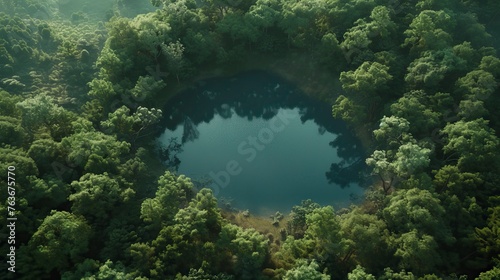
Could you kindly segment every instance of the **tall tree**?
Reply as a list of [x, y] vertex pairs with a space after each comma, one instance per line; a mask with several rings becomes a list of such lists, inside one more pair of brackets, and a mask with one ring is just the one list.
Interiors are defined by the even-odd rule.
[[422, 10], [412, 21], [408, 29], [404, 33], [407, 37], [404, 42], [403, 46], [409, 46], [414, 53], [429, 50], [437, 50], [445, 48], [452, 43], [452, 37], [450, 34], [453, 30], [455, 23], [451, 15], [442, 10], [437, 11], [433, 10]]
[[491, 170], [499, 166], [498, 157], [498, 149], [500, 142], [496, 136], [494, 130], [488, 127], [488, 121], [483, 119], [477, 119], [470, 121], [460, 121], [448, 124], [443, 130], [445, 137], [445, 145], [442, 150], [447, 154], [449, 158], [456, 160], [459, 168], [464, 171], [473, 171]]
[[177, 177], [168, 171], [158, 179], [158, 189], [154, 198], [148, 198], [143, 201], [141, 205], [141, 217], [146, 223], [151, 223], [156, 230], [160, 230], [163, 226], [172, 224], [174, 216], [176, 215], [178, 211], [188, 205], [188, 202], [193, 194], [194, 187], [190, 179], [182, 175]]
[[78, 181], [74, 181], [71, 186], [75, 192], [69, 196], [69, 200], [73, 202], [72, 209], [74, 213], [87, 217], [87, 219], [96, 222], [101, 223], [108, 220], [116, 206], [131, 199], [135, 195], [135, 191], [130, 188], [122, 186], [116, 179], [112, 178], [106, 173], [100, 174], [94, 174], [88, 173], [82, 176]]
[[82, 217], [63, 211], [52, 211], [50, 215], [45, 218], [40, 226], [30, 239], [28, 245], [32, 253], [34, 262], [40, 267], [48, 273], [54, 269], [61, 271], [70, 268], [73, 263], [77, 263], [83, 260], [83, 254], [87, 252], [90, 238], [92, 232], [90, 227]]

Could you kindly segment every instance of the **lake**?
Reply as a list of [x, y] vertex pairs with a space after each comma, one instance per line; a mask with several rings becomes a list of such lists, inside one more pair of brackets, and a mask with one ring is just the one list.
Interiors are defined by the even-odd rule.
[[361, 186], [364, 175], [364, 152], [358, 140], [342, 121], [336, 120], [331, 116], [331, 106], [308, 97], [295, 86], [279, 77], [265, 72], [245, 72], [231, 78], [216, 78], [199, 82], [190, 89], [180, 93], [163, 108], [162, 133], [158, 140], [162, 149], [161, 156], [168, 168], [191, 177], [198, 187], [209, 186], [218, 199], [225, 206], [241, 210], [249, 209], [252, 214], [265, 215], [279, 211], [287, 214], [293, 205], [298, 205], [302, 200], [310, 199], [323, 205], [332, 205], [337, 209], [347, 206], [361, 196], [364, 190]]

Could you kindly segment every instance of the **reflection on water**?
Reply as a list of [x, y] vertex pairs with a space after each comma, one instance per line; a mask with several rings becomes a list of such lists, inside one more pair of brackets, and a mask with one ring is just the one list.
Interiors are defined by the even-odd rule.
[[210, 186], [216, 195], [240, 209], [247, 209], [262, 214], [278, 211], [286, 212], [303, 200], [310, 198], [321, 204], [332, 204], [338, 207], [345, 206], [353, 199], [362, 193], [360, 186], [364, 168], [364, 154], [358, 141], [342, 122], [331, 118], [331, 106], [311, 99], [300, 93], [296, 87], [275, 76], [261, 72], [250, 72], [231, 78], [222, 78], [207, 80], [180, 94], [163, 108], [164, 116], [161, 124], [164, 129], [159, 141], [162, 148], [161, 157], [170, 168], [193, 178], [198, 187]]

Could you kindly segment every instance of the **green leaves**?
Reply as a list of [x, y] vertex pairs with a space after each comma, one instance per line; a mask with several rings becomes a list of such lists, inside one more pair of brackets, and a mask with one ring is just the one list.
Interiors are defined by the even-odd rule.
[[382, 188], [386, 194], [399, 179], [408, 178], [413, 175], [417, 174], [427, 167], [430, 161], [429, 157], [431, 150], [418, 145], [411, 135], [406, 132], [409, 130], [409, 122], [403, 118], [393, 117], [384, 117], [381, 119], [380, 128], [374, 131], [375, 138], [382, 143], [382, 146], [387, 148], [387, 150], [375, 150], [370, 157], [366, 159], [366, 164], [373, 168], [372, 174], [378, 176], [382, 182]]
[[483, 70], [475, 70], [470, 72], [464, 77], [458, 79], [457, 84], [458, 90], [473, 100], [487, 100], [490, 96], [497, 88], [497, 83], [494, 76], [490, 73]]
[[190, 179], [182, 175], [177, 177], [173, 174], [167, 171], [164, 175], [159, 178], [158, 185], [158, 189], [154, 198], [149, 198], [144, 200], [141, 205], [141, 217], [145, 222], [155, 224], [158, 231], [162, 225], [167, 225], [172, 224], [174, 217], [179, 210], [180, 209], [186, 206], [192, 194], [194, 187]]
[[392, 195], [389, 205], [383, 210], [383, 215], [389, 228], [393, 230], [393, 232], [408, 232], [416, 228], [428, 234], [434, 235], [441, 230], [442, 226], [439, 221], [444, 217], [444, 210], [435, 194], [432, 193], [426, 190], [411, 189], [409, 190], [400, 190]]
[[[166, 84], [163, 80], [155, 79], [158, 77], [146, 76], [140, 76], [137, 81], [133, 89], [130, 90], [130, 93], [133, 99], [139, 101], [149, 100], [153, 97], [157, 95], [159, 92], [165, 88]], [[174, 61], [171, 63], [181, 63], [178, 61]], [[182, 56], [182, 51], [181, 54]]]
[[34, 97], [29, 98], [17, 104], [17, 105], [21, 112], [23, 126], [33, 133], [43, 127], [47, 128], [54, 139], [59, 139], [64, 135], [68, 135], [71, 131], [71, 123], [75, 118], [74, 114], [57, 105], [54, 99], [46, 94], [39, 94]]
[[[434, 111], [431, 103], [424, 91], [413, 91], [405, 94], [404, 96], [398, 99], [395, 103], [391, 104], [390, 109], [394, 116], [406, 119], [411, 124], [406, 132], [410, 132], [417, 137], [423, 135], [429, 135], [433, 128], [437, 128], [442, 113]], [[378, 141], [380, 141], [377, 137], [375, 130], [374, 133]]]
[[346, 263], [352, 254], [348, 252], [348, 242], [341, 236], [341, 228], [339, 218], [336, 214], [331, 206], [319, 207], [321, 208], [314, 207], [306, 216], [306, 227], [304, 237], [300, 239], [296, 239], [289, 235], [277, 256], [288, 265], [286, 266], [297, 267], [292, 273], [286, 275], [291, 279], [295, 279], [303, 273], [312, 273], [315, 277], [320, 276], [325, 277], [317, 272], [313, 273], [316, 270], [314, 264], [311, 268], [308, 264], [301, 263], [300, 259], [314, 259], [322, 262], [322, 267], [332, 271], [336, 268], [339, 271], [346, 269]]
[[[191, 268], [202, 266], [204, 263], [208, 264], [218, 265], [219, 258], [214, 258], [215, 252], [215, 244], [221, 232], [222, 224], [222, 218], [215, 198], [210, 189], [202, 189], [197, 193], [196, 197], [192, 199], [188, 206], [178, 210], [169, 225], [162, 228], [157, 237], [152, 243], [155, 248], [159, 262], [155, 262], [154, 267], [154, 273], [173, 275], [180, 271], [186, 272]], [[169, 200], [169, 211], [174, 212], [179, 207], [175, 197], [162, 197]], [[144, 219], [157, 218], [152, 216], [145, 202], [141, 210]], [[170, 215], [171, 213], [161, 213], [155, 211], [156, 215]], [[164, 179], [172, 180], [169, 173], [164, 176]], [[186, 180], [181, 177], [178, 183], [181, 184]], [[164, 266], [163, 263], [169, 263], [169, 266]]]
[[253, 229], [243, 229], [235, 225], [227, 224], [222, 227], [219, 239], [216, 245], [219, 250], [227, 254], [226, 258], [236, 260], [232, 268], [237, 276], [242, 279], [252, 279], [257, 277], [268, 254], [268, 240], [265, 236]]
[[494, 74], [496, 78], [500, 78], [500, 60], [496, 57], [491, 55], [487, 55], [482, 58], [479, 68], [490, 73]]
[[404, 33], [407, 37], [404, 42], [403, 46], [410, 46], [413, 52], [429, 50], [437, 50], [442, 49], [450, 45], [452, 41], [452, 37], [449, 33], [454, 27], [455, 23], [452, 17], [444, 11], [425, 10], [413, 19], [408, 29]]
[[342, 250], [343, 245], [339, 234], [340, 228], [338, 219], [334, 212], [333, 207], [329, 206], [315, 209], [306, 216], [306, 221], [307, 227], [304, 238], [313, 243], [309, 243], [314, 247], [310, 247], [316, 256], [333, 256], [339, 254]]
[[446, 137], [445, 139], [446, 143], [442, 150], [447, 154], [457, 160], [458, 166], [461, 170], [477, 171], [490, 169], [498, 165], [498, 148], [500, 144], [499, 140], [495, 135], [494, 131], [488, 126], [488, 120], [480, 119], [469, 121], [459, 121], [455, 123], [449, 124], [443, 129], [443, 133]]
[[[389, 242], [389, 232], [384, 221], [375, 215], [364, 213], [362, 208], [357, 207], [348, 213], [341, 215], [340, 219], [341, 231], [342, 237], [346, 239], [349, 252], [353, 252], [353, 259], [360, 263], [370, 271], [378, 271], [387, 266], [388, 262], [391, 258], [392, 253], [387, 243]], [[353, 271], [353, 273], [361, 275], [361, 271], [357, 272]]]
[[395, 256], [400, 258], [399, 267], [413, 271], [417, 274], [423, 274], [431, 272], [444, 261], [440, 258], [439, 244], [444, 244], [449, 245], [454, 243], [454, 239], [444, 221], [445, 215], [445, 211], [436, 195], [426, 190], [420, 190], [415, 188], [407, 190], [400, 190], [393, 194], [388, 205], [383, 211], [383, 216], [394, 239], [390, 244], [395, 250]]
[[27, 134], [20, 124], [21, 124], [20, 120], [15, 118], [3, 116], [0, 115], [0, 143], [15, 146], [22, 146], [25, 142], [26, 137], [27, 139]]
[[146, 14], [144, 15], [139, 15], [131, 22], [131, 26], [136, 30], [137, 34], [138, 44], [138, 48], [149, 53], [152, 57], [156, 59], [162, 54], [163, 48], [168, 42], [172, 41], [170, 34], [171, 28], [168, 22], [158, 20], [157, 14]]
[[367, 117], [365, 107], [356, 103], [351, 99], [341, 94], [336, 100], [334, 105], [332, 107], [332, 115], [336, 118], [340, 118], [345, 121], [349, 123], [357, 125], [362, 123]]
[[342, 84], [342, 88], [346, 91], [346, 95], [340, 95], [332, 107], [333, 115], [341, 118], [347, 121], [352, 121], [353, 124], [359, 125], [368, 121], [374, 117], [374, 111], [378, 109], [379, 102], [381, 98], [381, 92], [387, 89], [388, 83], [392, 80], [393, 76], [388, 72], [390, 67], [377, 62], [365, 62], [354, 71], [341, 72], [340, 76], [340, 80]]
[[288, 271], [287, 272], [283, 279], [286, 280], [300, 280], [304, 279], [313, 280], [330, 280], [331, 277], [318, 271], [319, 266], [314, 260], [309, 263], [304, 260], [298, 262], [298, 265], [294, 268]]
[[424, 88], [435, 89], [446, 76], [454, 71], [465, 69], [466, 61], [454, 54], [452, 49], [447, 48], [423, 52], [420, 57], [416, 59], [408, 66], [408, 72], [405, 76], [405, 81], [414, 89], [420, 89]]
[[89, 173], [82, 176], [78, 181], [74, 181], [71, 185], [75, 193], [69, 196], [69, 200], [73, 202], [72, 211], [77, 214], [93, 219], [103, 221], [108, 219], [118, 204], [128, 201], [134, 196], [135, 192], [129, 188], [121, 186], [119, 182], [115, 179], [110, 177], [107, 173], [101, 174], [93, 174]]
[[64, 138], [61, 142], [62, 146], [67, 152], [67, 160], [72, 166], [76, 166], [87, 172], [101, 173], [104, 170], [111, 171], [115, 171], [121, 160], [122, 156], [129, 152], [130, 143], [117, 141], [115, 137], [103, 134], [104, 133], [93, 131], [83, 131]]
[[421, 171], [428, 166], [429, 162], [430, 162], [429, 155], [431, 151], [429, 149], [420, 147], [416, 144], [411, 143], [407, 143], [400, 146], [396, 154], [396, 160], [394, 163], [396, 172], [399, 176], [404, 177], [408, 177], [413, 174], [417, 173]]
[[348, 275], [348, 280], [376, 280], [375, 276], [365, 272], [365, 270], [362, 266], [358, 265], [357, 265], [355, 269], [351, 272]]
[[395, 241], [398, 247], [394, 255], [401, 258], [400, 267], [413, 271], [417, 274], [425, 274], [434, 271], [436, 265], [441, 264], [442, 260], [439, 256], [438, 251], [438, 245], [432, 236], [424, 234], [420, 236], [415, 230], [403, 234], [398, 238]]
[[153, 108], [151, 109], [139, 106], [135, 112], [131, 115], [130, 108], [123, 106], [108, 115], [108, 120], [100, 122], [102, 126], [109, 133], [114, 133], [121, 138], [133, 142], [138, 138], [144, 136], [146, 129], [160, 120], [162, 113], [160, 109]]
[[391, 117], [384, 116], [380, 121], [379, 128], [373, 131], [376, 140], [380, 142], [381, 144], [390, 148], [395, 148], [400, 146], [400, 145], [408, 140], [410, 136], [408, 132], [410, 128], [410, 123], [406, 119], [402, 117], [390, 116]]
[[350, 91], [357, 93], [367, 96], [369, 96], [379, 90], [384, 90], [386, 87], [388, 82], [392, 79], [392, 75], [388, 74], [389, 67], [388, 67], [377, 62], [365, 62], [354, 71], [342, 72], [340, 76], [340, 80], [342, 83], [343, 90]]
[[83, 259], [83, 254], [88, 250], [89, 240], [91, 234], [91, 230], [89, 226], [83, 218], [67, 212], [61, 211], [52, 211], [50, 215], [45, 218], [39, 228], [33, 235], [29, 242], [28, 246], [31, 248], [35, 263], [40, 267], [44, 269], [47, 273], [54, 269], [63, 270], [68, 269], [71, 263], [77, 263]]
[[320, 207], [319, 203], [315, 203], [310, 199], [306, 200], [303, 200], [300, 205], [293, 206], [290, 215], [291, 219], [288, 223], [289, 231], [290, 229], [290, 234], [296, 237], [302, 237], [306, 229], [306, 216], [316, 209]]
[[391, 20], [390, 11], [386, 6], [376, 6], [372, 11], [370, 17], [370, 21], [368, 22], [363, 19], [359, 19], [353, 24], [356, 24], [344, 34], [344, 41], [340, 44], [344, 51], [354, 53], [368, 48], [375, 42], [380, 44], [373, 46], [372, 50], [384, 49], [384, 47], [388, 47], [391, 43], [388, 39], [391, 34], [396, 31], [396, 24]]

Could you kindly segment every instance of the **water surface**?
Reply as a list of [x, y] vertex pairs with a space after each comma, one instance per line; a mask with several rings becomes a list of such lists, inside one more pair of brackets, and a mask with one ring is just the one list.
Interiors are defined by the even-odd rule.
[[303, 200], [310, 199], [324, 205], [330, 204], [337, 208], [347, 206], [353, 198], [361, 195], [363, 190], [360, 186], [363, 152], [358, 141], [342, 122], [332, 118], [330, 106], [307, 97], [294, 86], [275, 76], [262, 72], [249, 72], [230, 78], [211, 79], [198, 84], [188, 91], [181, 93], [164, 108], [163, 133], [159, 138], [165, 162], [170, 168], [190, 177], [200, 186], [210, 186], [220, 201], [230, 202], [231, 206], [240, 209], [247, 209], [258, 214], [268, 214], [275, 211], [288, 212]]

